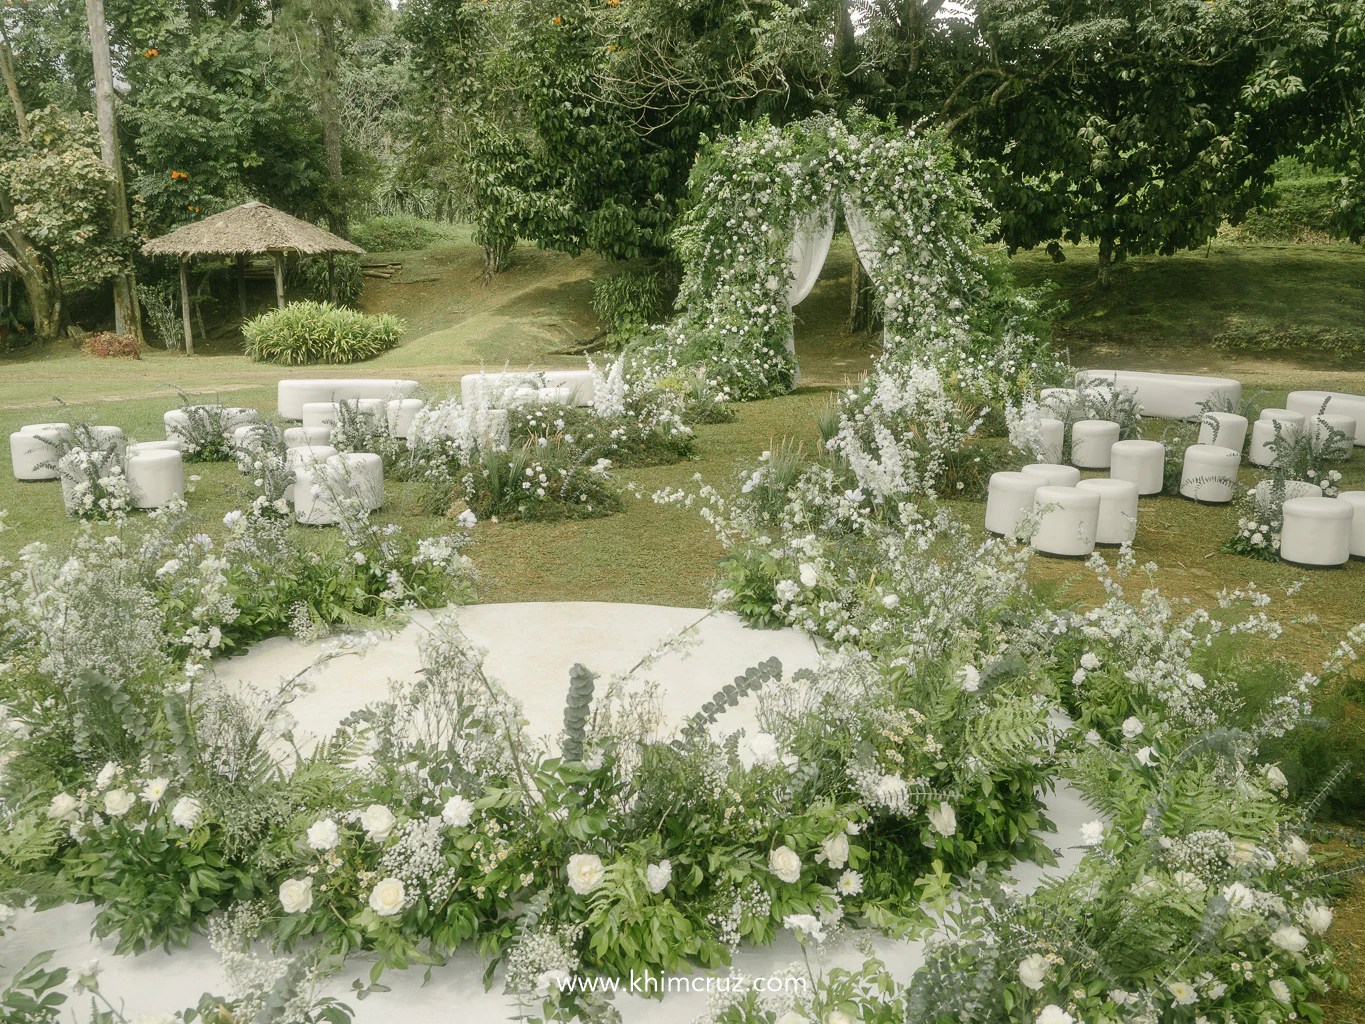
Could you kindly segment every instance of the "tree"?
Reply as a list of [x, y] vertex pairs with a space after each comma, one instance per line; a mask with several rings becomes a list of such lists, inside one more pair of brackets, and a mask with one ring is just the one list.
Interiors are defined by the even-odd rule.
[[1062, 254], [1056, 240], [1099, 242], [1099, 282], [1107, 285], [1112, 265], [1130, 255], [1197, 247], [1212, 237], [1225, 220], [1238, 221], [1257, 201], [1270, 182], [1269, 167], [1288, 145], [1282, 100], [1296, 89], [1292, 82], [1278, 81], [1258, 98], [1248, 91], [1272, 64], [1276, 45], [1300, 11], [1269, 0], [1223, 0], [1218, 4], [1167, 0], [978, 0], [974, 19], [986, 51], [950, 94], [942, 109], [950, 132], [975, 154], [1000, 216], [1000, 234], [1012, 250], [1049, 242], [1055, 259]]

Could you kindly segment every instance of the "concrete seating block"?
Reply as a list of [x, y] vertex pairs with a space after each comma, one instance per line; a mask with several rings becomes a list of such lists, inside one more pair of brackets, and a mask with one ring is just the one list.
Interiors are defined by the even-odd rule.
[[1352, 535], [1350, 553], [1352, 558], [1365, 560], [1365, 491], [1359, 490], [1341, 492], [1336, 499], [1353, 507]]
[[1183, 459], [1180, 493], [1187, 498], [1209, 504], [1224, 504], [1232, 501], [1235, 495], [1240, 456], [1238, 452], [1218, 446], [1196, 444], [1187, 448]]
[[1240, 454], [1244, 446], [1249, 425], [1246, 417], [1239, 414], [1223, 412], [1208, 412], [1203, 415], [1198, 440], [1199, 444], [1220, 446], [1235, 450]]
[[41, 481], [58, 479], [60, 474], [56, 466], [61, 444], [70, 442], [72, 434], [70, 425], [65, 423], [41, 423], [22, 426], [18, 431], [11, 433], [10, 442], [13, 474], [17, 481]]
[[133, 505], [138, 508], [146, 509], [159, 508], [177, 496], [184, 494], [185, 480], [182, 455], [178, 450], [152, 449], [129, 453], [125, 463], [125, 471]]
[[363, 507], [372, 511], [383, 506], [383, 477], [382, 460], [379, 455], [370, 453], [344, 453], [330, 457], [325, 464], [343, 496], [360, 502]]
[[1161, 442], [1148, 440], [1123, 440], [1115, 443], [1111, 448], [1110, 479], [1130, 482], [1135, 485], [1139, 496], [1160, 494], [1164, 486], [1165, 447]]
[[1308, 419], [1308, 428], [1313, 430], [1316, 443], [1326, 449], [1334, 431], [1344, 436], [1336, 438], [1336, 448], [1325, 456], [1332, 461], [1346, 461], [1351, 457], [1356, 438], [1357, 423], [1353, 417], [1332, 413], [1322, 413]]
[[1110, 478], [1083, 480], [1077, 485], [1078, 489], [1096, 492], [1101, 497], [1094, 543], [1104, 545], [1131, 544], [1136, 537], [1139, 490], [1136, 484], [1127, 480]]
[[407, 438], [414, 419], [419, 411], [426, 405], [422, 399], [399, 399], [386, 403], [386, 416], [388, 431], [392, 437]]
[[1061, 463], [1065, 436], [1065, 425], [1063, 420], [1050, 417], [1042, 417], [1039, 422], [1039, 428], [1044, 450], [1042, 456], [1047, 462], [1057, 464]]
[[1286, 406], [1289, 410], [1298, 412], [1309, 418], [1317, 416], [1320, 411], [1351, 417], [1357, 424], [1355, 442], [1356, 446], [1365, 446], [1365, 396], [1337, 392], [1309, 390], [1290, 392], [1286, 401]]
[[1111, 447], [1120, 440], [1121, 427], [1118, 423], [1107, 420], [1081, 420], [1072, 424], [1072, 444], [1071, 461], [1074, 466], [1085, 469], [1106, 469], [1111, 466]]
[[277, 412], [283, 419], [302, 420], [302, 409], [305, 404], [317, 402], [331, 403], [345, 400], [370, 399], [385, 402], [392, 400], [415, 397], [421, 388], [416, 381], [401, 379], [381, 379], [340, 378], [336, 379], [308, 379], [280, 380], [277, 387]]
[[326, 445], [330, 442], [331, 432], [330, 427], [288, 427], [283, 432], [283, 439], [287, 448], [311, 445]]
[[1095, 491], [1072, 487], [1041, 485], [1035, 495], [1035, 512], [1038, 516], [1038, 527], [1031, 540], [1032, 546], [1041, 553], [1060, 557], [1082, 557], [1090, 555], [1095, 548], [1101, 498]]
[[1024, 473], [1031, 473], [1042, 477], [1044, 483], [1054, 486], [1072, 487], [1080, 480], [1080, 471], [1077, 467], [1054, 464], [1037, 463], [1023, 466], [1020, 471]]
[[997, 472], [990, 476], [985, 517], [985, 528], [995, 534], [1012, 538], [1017, 536], [1023, 517], [1033, 509], [1036, 490], [1045, 483], [1042, 475], [1019, 472]]
[[1123, 370], [1083, 370], [1077, 376], [1078, 381], [1108, 381], [1125, 390], [1135, 392], [1143, 414], [1148, 417], [1171, 419], [1190, 419], [1200, 416], [1203, 403], [1214, 401], [1234, 405], [1241, 404], [1242, 385], [1237, 381], [1221, 377]]
[[1283, 523], [1281, 533], [1280, 556], [1285, 561], [1302, 567], [1313, 568], [1341, 567], [1350, 559], [1355, 505], [1337, 499], [1310, 496], [1288, 499], [1283, 506]]

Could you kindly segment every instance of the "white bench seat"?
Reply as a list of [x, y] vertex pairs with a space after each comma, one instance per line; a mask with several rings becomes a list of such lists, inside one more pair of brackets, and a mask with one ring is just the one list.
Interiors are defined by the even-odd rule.
[[[486, 392], [497, 405], [499, 396], [505, 405], [558, 403], [579, 406], [591, 406], [594, 400], [595, 393], [592, 373], [587, 370], [544, 370], [540, 371], [511, 371], [504, 373], [468, 374], [461, 378], [461, 403], [466, 406], [480, 403]], [[538, 394], [534, 400], [522, 392], [529, 391], [556, 391], [553, 395], [541, 399]]]
[[1365, 396], [1336, 392], [1310, 390], [1289, 392], [1286, 401], [1286, 409], [1303, 414], [1310, 421], [1317, 417], [1319, 411], [1350, 417], [1356, 421], [1354, 445], [1365, 446]]
[[420, 388], [416, 380], [384, 379], [337, 378], [333, 379], [292, 379], [279, 381], [277, 393], [277, 411], [282, 418], [297, 421], [303, 419], [303, 406], [308, 403], [328, 403], [364, 399], [386, 401], [415, 397]]
[[1144, 416], [1167, 419], [1188, 419], [1200, 416], [1202, 403], [1215, 399], [1237, 406], [1241, 403], [1242, 387], [1239, 381], [1219, 377], [1139, 371], [1094, 369], [1079, 371], [1077, 381], [1110, 382], [1125, 390], [1135, 392]]

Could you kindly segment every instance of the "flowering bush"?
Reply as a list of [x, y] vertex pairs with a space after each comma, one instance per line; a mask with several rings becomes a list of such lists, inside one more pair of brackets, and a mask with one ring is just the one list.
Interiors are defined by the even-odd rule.
[[116, 357], [140, 359], [141, 353], [140, 343], [131, 335], [121, 335], [111, 332], [96, 332], [88, 337], [81, 345], [82, 354], [94, 357]]

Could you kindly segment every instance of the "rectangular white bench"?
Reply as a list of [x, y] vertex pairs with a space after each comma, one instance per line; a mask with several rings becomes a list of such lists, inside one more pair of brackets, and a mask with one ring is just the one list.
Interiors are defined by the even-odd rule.
[[1220, 377], [1124, 370], [1092, 370], [1080, 370], [1076, 380], [1109, 381], [1126, 390], [1136, 392], [1143, 415], [1154, 418], [1186, 419], [1201, 415], [1201, 403], [1220, 397], [1235, 406], [1240, 404], [1242, 387], [1239, 381]]
[[[1326, 391], [1309, 390], [1290, 392], [1287, 398], [1285, 407], [1291, 411], [1300, 413], [1310, 420], [1322, 412], [1352, 417], [1356, 422], [1355, 446], [1365, 446], [1365, 396]], [[1326, 401], [1326, 409], [1322, 408]]]
[[461, 378], [461, 402], [465, 405], [474, 404], [485, 389], [510, 399], [519, 389], [548, 390], [562, 388], [568, 388], [568, 399], [561, 404], [589, 406], [593, 403], [595, 391], [592, 374], [587, 370], [545, 370], [541, 371], [510, 371], [505, 373], [469, 374]]
[[420, 389], [417, 381], [397, 379], [291, 379], [278, 381], [277, 408], [281, 418], [298, 421], [302, 419], [304, 404], [318, 402], [336, 402], [363, 399], [375, 399], [385, 401], [415, 397]]

